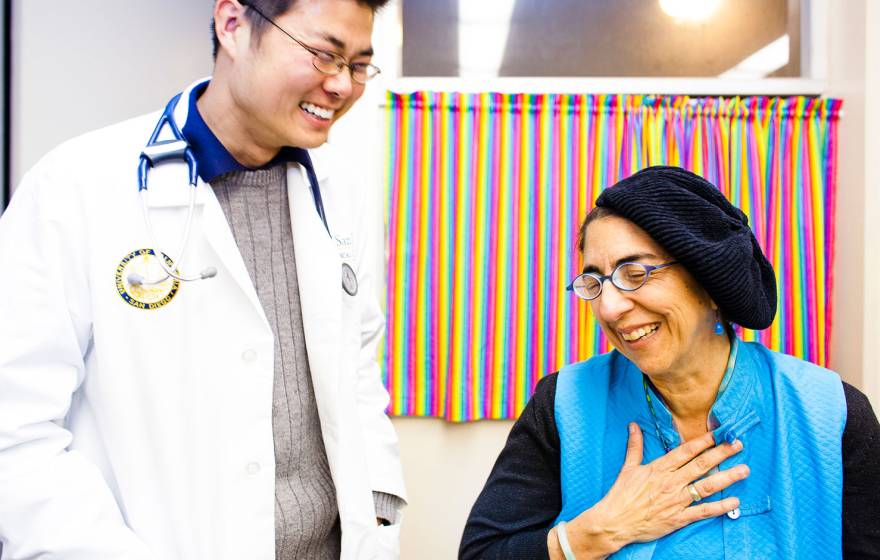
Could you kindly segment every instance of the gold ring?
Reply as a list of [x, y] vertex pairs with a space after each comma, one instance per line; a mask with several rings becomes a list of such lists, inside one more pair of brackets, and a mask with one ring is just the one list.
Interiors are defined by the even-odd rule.
[[699, 502], [703, 498], [693, 482], [687, 485], [687, 488], [694, 502]]

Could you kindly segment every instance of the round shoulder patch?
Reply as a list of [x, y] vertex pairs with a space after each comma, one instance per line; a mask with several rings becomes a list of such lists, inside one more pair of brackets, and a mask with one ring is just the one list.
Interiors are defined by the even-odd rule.
[[[160, 278], [165, 274], [157, 263], [151, 263], [151, 259], [157, 258], [154, 249], [145, 248], [133, 251], [124, 257], [117, 267], [115, 277], [117, 290], [122, 299], [130, 305], [136, 308], [148, 310], [162, 307], [169, 303], [179, 291], [180, 281], [170, 277], [155, 283], [147, 283], [149, 278]], [[174, 270], [174, 262], [162, 252], [162, 257], [169, 268]]]

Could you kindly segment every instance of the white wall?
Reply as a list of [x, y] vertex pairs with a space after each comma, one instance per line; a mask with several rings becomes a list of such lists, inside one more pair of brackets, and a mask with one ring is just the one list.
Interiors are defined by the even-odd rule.
[[53, 0], [8, 0], [12, 2], [13, 19], [12, 157], [11, 162], [12, 184], [17, 185], [23, 173], [50, 149], [64, 140], [93, 129], [161, 108], [170, 96], [195, 79], [209, 74], [212, 66], [209, 28], [212, 0], [158, 0], [142, 1], [80, 0], [73, 2]]
[[863, 374], [863, 352], [870, 347], [864, 340], [864, 320], [868, 315], [863, 308], [865, 285], [863, 252], [865, 248], [865, 225], [864, 214], [866, 190], [866, 125], [865, 121], [866, 99], [865, 83], [866, 61], [866, 1], [857, 0], [849, 3], [847, 10], [836, 10], [829, 15], [829, 95], [844, 99], [845, 116], [840, 123], [840, 154], [838, 178], [837, 231], [838, 239], [848, 241], [837, 243], [837, 257], [834, 264], [835, 287], [832, 301], [836, 313], [833, 325], [831, 355], [832, 367], [850, 382], [861, 385]]
[[877, 134], [880, 129], [880, 109], [877, 105], [877, 100], [880, 95], [880, 3], [868, 0], [866, 4], [865, 33], [865, 86], [864, 93], [865, 105], [864, 156], [865, 179], [863, 183], [847, 185], [851, 189], [863, 190], [865, 194], [864, 207], [864, 221], [865, 225], [863, 250], [864, 260], [863, 304], [864, 314], [862, 319], [864, 340], [861, 387], [870, 397], [875, 408], [880, 407], [880, 354], [876, 351], [880, 340], [880, 323], [876, 319], [880, 314], [880, 292], [877, 287], [880, 276], [880, 187], [880, 169], [877, 164], [880, 159], [880, 139]]
[[872, 0], [854, 0], [847, 2], [847, 9], [829, 10], [829, 50], [827, 95], [844, 99], [844, 115], [841, 121], [838, 169], [837, 234], [833, 302], [834, 310], [832, 340], [831, 368], [841, 373], [844, 378], [864, 390], [876, 408], [880, 405], [880, 361], [876, 349], [880, 339], [880, 324], [875, 320], [880, 312], [880, 296], [876, 288], [880, 270], [880, 252], [877, 247], [880, 236], [880, 195], [877, 191], [880, 155], [877, 131], [880, 126], [880, 112], [875, 103], [880, 90], [880, 4]]
[[401, 540], [401, 558], [405, 560], [446, 560], [455, 558], [466, 519], [504, 443], [512, 425], [512, 421], [483, 421], [465, 424], [452, 424], [438, 419], [416, 418], [395, 418], [393, 422], [400, 437], [402, 460], [409, 493], [409, 506], [406, 513]]

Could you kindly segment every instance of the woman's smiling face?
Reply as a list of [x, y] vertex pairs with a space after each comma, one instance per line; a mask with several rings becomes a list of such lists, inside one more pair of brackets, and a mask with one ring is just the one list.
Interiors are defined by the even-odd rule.
[[[609, 280], [605, 282], [599, 297], [591, 301], [592, 310], [605, 334], [614, 346], [646, 374], [652, 377], [666, 373], [683, 372], [702, 362], [702, 353], [710, 346], [717, 308], [707, 293], [682, 265], [675, 265], [652, 272], [646, 284], [632, 292], [619, 291]], [[632, 222], [618, 216], [606, 216], [589, 223], [585, 232], [583, 258], [585, 271], [609, 276], [620, 263], [637, 262], [650, 265], [659, 265], [675, 260], [643, 230]]]

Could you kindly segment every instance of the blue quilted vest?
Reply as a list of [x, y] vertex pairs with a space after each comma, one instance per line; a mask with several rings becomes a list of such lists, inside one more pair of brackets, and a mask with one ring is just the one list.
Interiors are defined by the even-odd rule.
[[[717, 423], [716, 441], [739, 439], [744, 443], [743, 451], [721, 464], [722, 469], [743, 463], [750, 465], [750, 476], [707, 500], [716, 500], [724, 496], [738, 496], [741, 506], [725, 516], [697, 522], [656, 541], [628, 545], [609, 558], [634, 560], [683, 558], [756, 560], [761, 559], [833, 560], [841, 558], [842, 438], [847, 408], [840, 379], [835, 373], [792, 357], [768, 350], [759, 344], [738, 342], [735, 363], [709, 416]], [[623, 355], [615, 351], [563, 368], [558, 375], [555, 403], [555, 416], [561, 444], [562, 510], [557, 520], [570, 520], [599, 501], [610, 489], [624, 462], [628, 422], [637, 421], [644, 435], [644, 457], [646, 463], [665, 453], [646, 399], [641, 372]], [[673, 426], [671, 414], [655, 393], [651, 395], [660, 430], [673, 447], [681, 443]]]

